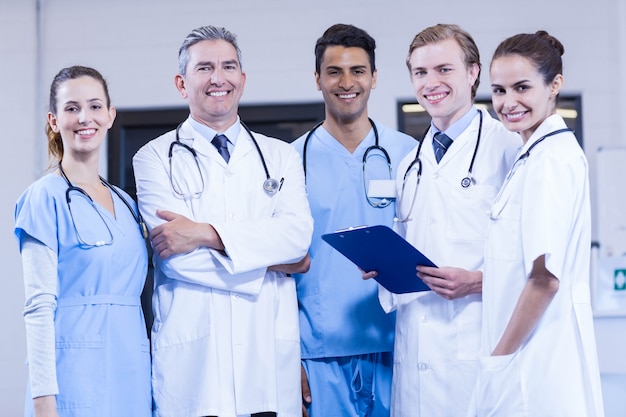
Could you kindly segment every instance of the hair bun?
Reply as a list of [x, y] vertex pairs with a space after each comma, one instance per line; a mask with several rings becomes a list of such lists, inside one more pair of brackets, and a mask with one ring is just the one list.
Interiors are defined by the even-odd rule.
[[548, 33], [547, 31], [543, 30], [539, 30], [534, 34], [544, 40], [552, 46], [552, 47], [558, 51], [561, 57], [564, 53], [564, 47], [560, 41]]

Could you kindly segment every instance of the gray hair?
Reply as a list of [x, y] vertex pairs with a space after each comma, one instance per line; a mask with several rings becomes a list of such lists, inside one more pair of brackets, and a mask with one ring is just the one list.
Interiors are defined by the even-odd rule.
[[240, 67], [242, 67], [241, 51], [237, 43], [236, 35], [222, 27], [208, 26], [203, 26], [193, 30], [184, 40], [179, 50], [179, 72], [182, 76], [186, 76], [186, 70], [189, 60], [189, 55], [188, 51], [190, 47], [199, 42], [206, 40], [223, 40], [231, 44], [235, 48]]

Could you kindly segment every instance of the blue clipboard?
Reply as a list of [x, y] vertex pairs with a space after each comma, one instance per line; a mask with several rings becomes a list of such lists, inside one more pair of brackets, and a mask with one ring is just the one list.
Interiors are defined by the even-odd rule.
[[417, 265], [436, 267], [434, 263], [389, 227], [379, 225], [356, 227], [322, 235], [322, 239], [333, 247], [364, 271], [377, 271], [378, 275], [375, 278], [382, 286], [391, 292], [398, 294], [431, 290], [416, 274]]

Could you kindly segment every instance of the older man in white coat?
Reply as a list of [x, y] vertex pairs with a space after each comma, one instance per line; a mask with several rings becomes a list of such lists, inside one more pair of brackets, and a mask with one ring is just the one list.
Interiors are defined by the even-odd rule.
[[133, 160], [140, 210], [151, 230], [151, 240], [155, 253], [154, 323], [152, 328], [153, 386], [156, 416], [299, 416], [301, 412], [299, 335], [295, 283], [286, 273], [308, 269], [306, 254], [312, 234], [312, 220], [305, 193], [303, 170], [299, 156], [291, 146], [278, 140], [250, 132], [238, 118], [238, 104], [246, 81], [235, 36], [223, 28], [208, 26], [193, 30], [187, 37], [179, 51], [179, 73], [175, 78], [176, 87], [189, 104], [190, 116], [179, 128], [151, 141], [136, 153]]

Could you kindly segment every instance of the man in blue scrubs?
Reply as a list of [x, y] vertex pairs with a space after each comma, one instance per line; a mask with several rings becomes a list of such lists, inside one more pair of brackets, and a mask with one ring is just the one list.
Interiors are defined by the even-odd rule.
[[[376, 87], [375, 40], [363, 30], [350, 25], [338, 24], [327, 29], [315, 46], [316, 69], [315, 78], [325, 102], [325, 119], [322, 124], [295, 141], [294, 145], [303, 157], [308, 197], [315, 224], [312, 244], [310, 249], [311, 267], [308, 273], [295, 275], [299, 305], [302, 356], [303, 396], [303, 414], [311, 417], [332, 416], [388, 416], [391, 392], [394, 315], [386, 315], [378, 301], [376, 281], [364, 281], [358, 268], [321, 239], [321, 235], [351, 226], [370, 225], [392, 225], [395, 212], [393, 201], [395, 169], [400, 160], [414, 148], [417, 142], [411, 137], [369, 120], [367, 108], [370, 91]], [[371, 180], [377, 180], [378, 190], [370, 189]], [[375, 145], [384, 148], [369, 149]], [[367, 150], [365, 166], [363, 161]]]

